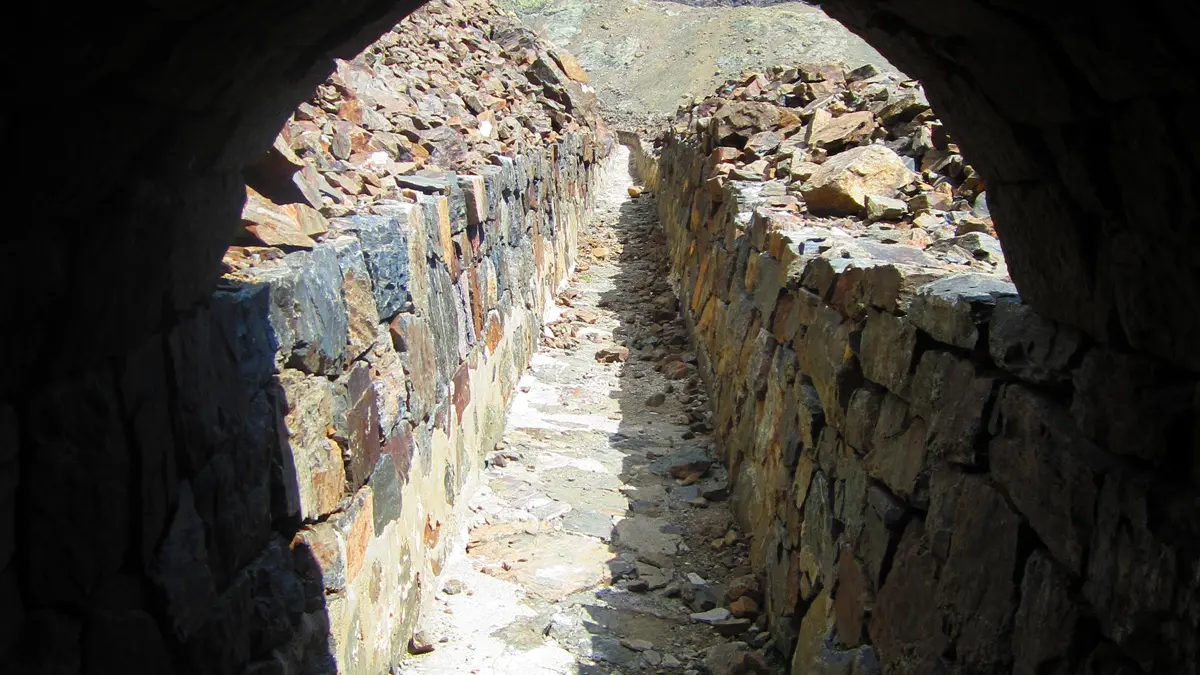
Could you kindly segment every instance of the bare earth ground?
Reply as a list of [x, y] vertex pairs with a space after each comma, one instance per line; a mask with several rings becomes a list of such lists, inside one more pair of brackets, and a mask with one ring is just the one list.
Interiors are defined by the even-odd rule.
[[766, 6], [732, 6], [698, 7], [680, 3], [651, 0], [500, 0], [500, 5], [516, 12], [530, 27], [572, 52], [590, 75], [610, 124], [623, 127], [655, 127], [663, 116], [673, 115], [680, 103], [709, 93], [727, 79], [738, 77], [742, 72], [800, 63], [841, 62], [853, 68], [869, 62], [883, 70], [898, 72], [878, 52], [816, 7], [800, 2], [783, 2]]
[[[683, 673], [700, 668], [710, 646], [740, 641], [762, 648], [769, 638], [753, 615], [712, 626], [691, 615], [716, 607], [715, 619], [728, 616], [727, 586], [747, 574], [745, 543], [737, 534], [724, 498], [724, 471], [711, 460], [705, 396], [690, 361], [694, 361], [664, 275], [664, 246], [652, 196], [629, 197], [625, 149], [621, 147], [583, 241], [580, 267], [554, 309], [530, 370], [519, 383], [502, 444], [489, 461], [481, 489], [469, 497], [474, 520], [466, 540], [443, 572], [433, 611], [421, 619], [422, 638], [436, 648], [431, 653], [410, 657], [400, 668], [402, 673], [433, 675]], [[748, 657], [767, 672], [783, 672], [768, 650]], [[632, 347], [627, 360], [608, 362], [621, 345]], [[730, 653], [752, 649], [744, 644], [723, 648]]]

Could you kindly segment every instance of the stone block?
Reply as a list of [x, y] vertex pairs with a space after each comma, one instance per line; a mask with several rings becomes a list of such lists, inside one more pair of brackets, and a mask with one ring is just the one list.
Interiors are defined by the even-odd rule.
[[407, 486], [410, 480], [410, 472], [416, 448], [412, 428], [406, 423], [402, 422], [396, 426], [386, 439], [381, 450], [381, 460], [386, 459], [390, 460], [397, 479], [402, 486]]
[[367, 548], [374, 536], [374, 505], [373, 492], [371, 486], [363, 486], [353, 496], [344, 510], [333, 515], [329, 520], [330, 525], [337, 531], [345, 546], [345, 576], [347, 585], [352, 584], [362, 570], [366, 555]]
[[1015, 286], [990, 275], [969, 273], [948, 276], [920, 287], [909, 308], [908, 319], [939, 341], [949, 345], [970, 349], [975, 348], [980, 336], [980, 325], [988, 321], [999, 298], [1014, 298], [1018, 296]]
[[248, 598], [248, 604], [254, 608], [253, 613], [246, 612], [244, 618], [249, 633], [251, 654], [261, 654], [286, 645], [296, 633], [299, 621], [307, 606], [306, 589], [294, 566], [294, 553], [289, 549], [287, 540], [275, 536], [269, 543], [259, 557], [239, 575], [238, 584], [246, 588], [238, 599]]
[[[139, 450], [139, 461], [134, 464], [135, 543], [141, 565], [148, 566], [169, 519], [171, 510], [176, 500], [179, 480], [176, 467], [175, 432], [171, 418], [170, 397], [166, 368], [167, 364], [161, 337], [154, 336], [127, 354], [120, 382], [122, 401], [133, 443]], [[6, 462], [0, 451], [0, 568], [6, 563], [4, 532], [6, 479], [16, 480], [16, 454], [12, 458], [12, 473], [7, 473]], [[5, 447], [4, 428], [4, 408], [0, 405], [0, 448]], [[272, 445], [266, 444], [261, 451], [267, 457], [271, 456]], [[275, 420], [273, 414], [263, 423], [272, 424]], [[271, 368], [271, 360], [265, 358], [263, 364]], [[16, 440], [15, 435], [12, 440], [14, 451]]]
[[785, 270], [777, 259], [773, 258], [766, 254], [757, 254], [756, 259], [754, 289], [753, 294], [755, 304], [765, 321], [771, 317], [779, 297], [785, 278]]
[[795, 279], [798, 275], [800, 287], [811, 292], [821, 301], [828, 301], [831, 296], [840, 275], [852, 264], [851, 260], [839, 257], [817, 257], [805, 259], [801, 258], [794, 262], [789, 271], [789, 279]]
[[925, 419], [928, 424], [927, 452], [931, 458], [943, 459], [963, 465], [977, 465], [981, 459], [985, 442], [983, 435], [987, 425], [984, 418], [996, 385], [995, 378], [977, 374], [975, 363], [945, 351], [928, 351], [923, 354], [912, 381], [912, 413]]
[[[463, 333], [465, 318], [465, 308], [460, 307], [461, 302], [449, 271], [445, 265], [434, 264], [429, 266], [430, 294], [430, 312], [427, 316], [435, 350], [437, 385], [440, 390], [448, 386], [451, 378], [467, 348], [466, 337]], [[521, 276], [526, 280], [534, 278], [532, 271], [528, 271], [528, 276]], [[527, 270], [518, 270], [519, 275]]]
[[33, 607], [81, 602], [91, 591], [121, 568], [133, 536], [129, 523], [132, 463], [116, 388], [109, 372], [79, 374], [73, 379], [49, 384], [27, 401], [28, 411], [22, 437], [29, 440], [22, 453], [23, 479], [22, 525], [29, 529], [20, 544], [27, 582], [23, 599]]
[[387, 526], [401, 518], [404, 498], [403, 485], [396, 469], [393, 457], [386, 452], [382, 452], [369, 480], [373, 495], [374, 538], [382, 537]]
[[285, 417], [286, 441], [281, 449], [285, 486], [292, 494], [290, 501], [303, 520], [315, 520], [334, 511], [340, 501], [345, 481], [345, 474], [341, 448], [326, 434], [333, 422], [334, 385], [324, 378], [307, 376], [300, 372], [288, 369], [279, 374], [279, 382], [285, 397], [287, 412]]
[[438, 353], [431, 328], [427, 319], [412, 314], [400, 313], [391, 321], [390, 330], [394, 347], [404, 366], [411, 391], [408, 403], [408, 407], [415, 419], [419, 421], [427, 417], [442, 390], [438, 358]]
[[1031, 307], [1021, 304], [1017, 298], [999, 298], [993, 311], [988, 333], [989, 351], [996, 365], [1025, 380], [1038, 384], [1062, 385], [1069, 382], [1071, 361], [1081, 347], [1082, 334], [1076, 329], [1039, 316]]
[[870, 450], [871, 439], [876, 429], [881, 405], [887, 393], [872, 390], [867, 388], [862, 388], [855, 391], [851, 396], [847, 411], [845, 427], [843, 431], [846, 442], [854, 449], [860, 453], [864, 453]]
[[804, 505], [802, 527], [800, 538], [800, 550], [802, 554], [802, 569], [816, 585], [829, 588], [835, 577], [836, 560], [838, 553], [836, 542], [834, 538], [834, 522], [830, 502], [830, 489], [829, 480], [823, 471], [814, 471]]
[[378, 321], [386, 322], [400, 312], [409, 310], [413, 301], [408, 290], [413, 263], [410, 259], [409, 237], [418, 235], [409, 231], [408, 227], [396, 216], [357, 215], [347, 219], [346, 227], [355, 231], [361, 243], [363, 255], [373, 283], [373, 291], [378, 312]]
[[886, 312], [874, 311], [867, 317], [862, 334], [859, 357], [863, 374], [866, 379], [881, 385], [902, 398], [910, 398], [909, 390], [917, 347], [917, 328], [911, 322]]
[[310, 252], [304, 251], [291, 254], [285, 258], [286, 271], [264, 273], [270, 284], [272, 308], [269, 316], [277, 334], [289, 338], [278, 342], [281, 348], [290, 347], [289, 351], [283, 353], [283, 365], [310, 373], [338, 376], [344, 363], [348, 332], [347, 310], [342, 295], [342, 277], [335, 250], [330, 245], [320, 245]]
[[857, 327], [853, 322], [846, 321], [837, 311], [823, 305], [817, 309], [813, 323], [795, 343], [795, 350], [803, 372], [809, 375], [821, 401], [827, 423], [842, 429], [845, 419], [845, 411], [851, 394], [861, 383], [862, 377], [855, 351], [857, 343]]
[[467, 223], [471, 225], [481, 225], [489, 219], [489, 203], [484, 178], [480, 176], [468, 175], [461, 175], [457, 178], [459, 186], [462, 190], [465, 198], [465, 207]]
[[[205, 467], [216, 450], [241, 444], [265, 423], [268, 432], [274, 432], [271, 418], [250, 418], [251, 395], [270, 382], [282, 359], [276, 360], [273, 333], [278, 337], [280, 327], [290, 332], [293, 342], [295, 333], [287, 324], [283, 311], [267, 301], [275, 299], [276, 287], [257, 289], [234, 293], [215, 293], [209, 308], [199, 308], [195, 314], [180, 322], [169, 336], [170, 358], [177, 398], [172, 413], [182, 432], [176, 437], [180, 445], [178, 456], [179, 472], [194, 475]], [[291, 342], [280, 345], [283, 357], [291, 357]], [[258, 437], [266, 448], [274, 445], [267, 439]], [[269, 311], [270, 322], [263, 320]]]
[[1186, 425], [1195, 414], [1193, 396], [1195, 381], [1174, 375], [1166, 364], [1146, 357], [1122, 354], [1102, 348], [1094, 348], [1087, 353], [1073, 376], [1074, 392], [1071, 404], [1071, 413], [1084, 434], [1114, 454], [1130, 455], [1147, 460], [1156, 461], [1168, 453], [1176, 442], [1170, 438], [1173, 428]]
[[742, 366], [741, 370], [745, 375], [745, 386], [761, 400], [767, 392], [769, 375], [774, 361], [777, 345], [771, 334], [764, 330], [759, 329], [754, 340], [748, 340], [743, 345], [741, 360]]
[[375, 326], [377, 336], [371, 349], [365, 356], [366, 362], [370, 365], [371, 383], [375, 390], [376, 405], [379, 415], [379, 424], [382, 434], [386, 435], [401, 420], [409, 415], [410, 391], [411, 382], [405, 371], [404, 363], [401, 356], [396, 350], [394, 344], [395, 339], [389, 325], [379, 324]]
[[868, 194], [865, 198], [865, 210], [867, 220], [872, 222], [882, 220], [896, 220], [904, 217], [909, 212], [905, 201], [889, 197]]
[[[294, 330], [289, 326], [283, 328], [285, 336], [276, 332], [282, 316], [272, 304], [272, 289], [262, 285], [249, 285], [233, 290], [215, 292], [211, 297], [207, 316], [198, 317], [191, 325], [193, 335], [206, 337], [208, 354], [194, 354], [202, 360], [191, 367], [224, 370], [224, 361], [231, 361], [246, 390], [254, 389], [270, 383], [276, 370], [291, 353], [295, 339]], [[208, 324], [201, 329], [198, 324], [202, 321]]]
[[454, 287], [455, 308], [458, 327], [457, 333], [458, 339], [458, 360], [465, 359], [468, 353], [475, 342], [477, 334], [475, 319], [477, 314], [475, 310], [469, 274], [464, 270], [459, 276]]
[[279, 206], [247, 186], [246, 191], [246, 199], [241, 216], [241, 224], [253, 239], [265, 246], [311, 249], [316, 243], [306, 232], [295, 211]]
[[795, 291], [789, 291], [780, 294], [772, 319], [771, 328], [772, 332], [781, 344], [793, 342], [802, 326], [800, 321], [801, 309], [797, 306], [799, 302]]
[[451, 398], [455, 413], [455, 421], [461, 427], [463, 414], [471, 401], [471, 389], [470, 385], [471, 371], [467, 364], [462, 364], [456, 372], [452, 380], [452, 387]]
[[1073, 635], [1081, 616], [1081, 608], [1071, 597], [1072, 581], [1046, 551], [1036, 549], [1026, 561], [1021, 584], [1019, 605], [1015, 616], [1012, 641], [1013, 675], [1065, 674]]
[[1020, 516], [1010, 508], [1004, 496], [979, 475], [963, 474], [954, 469], [935, 471], [931, 481], [927, 534], [933, 554], [943, 560], [936, 591], [937, 603], [942, 610], [949, 636], [955, 640], [955, 663], [969, 672], [979, 672], [1010, 658], [1009, 646], [995, 637], [1010, 630], [1013, 616]]
[[895, 395], [887, 394], [881, 404], [878, 420], [871, 442], [871, 450], [864, 459], [868, 474], [881, 481], [895, 494], [903, 499], [920, 504], [926, 501], [927, 462], [926, 444], [927, 426], [924, 420], [911, 414], [907, 403]]
[[931, 552], [923, 546], [919, 521], [914, 521], [906, 530], [896, 552], [892, 567], [876, 598], [870, 623], [869, 634], [884, 672], [911, 675], [920, 675], [948, 672], [940, 658], [949, 644], [943, 630], [942, 616], [937, 603], [938, 566]]
[[337, 382], [334, 419], [336, 439], [343, 452], [348, 489], [355, 490], [365, 482], [374, 468], [379, 456], [380, 440], [380, 419], [376, 401], [375, 389], [370, 376], [370, 365], [360, 360]]
[[[237, 575], [238, 571], [258, 555], [269, 538], [272, 512], [272, 479], [270, 466], [255, 466], [270, 456], [265, 448], [256, 450], [249, 446], [243, 446], [238, 438], [236, 446], [240, 452], [220, 451], [195, 475], [192, 485], [197, 509], [206, 529], [210, 566], [218, 588], [223, 588]], [[267, 410], [252, 411], [249, 416], [277, 420], [275, 409]]]
[[[1121, 470], [1106, 474], [1096, 504], [1095, 520], [1082, 593], [1094, 609], [1103, 633], [1137, 661], [1143, 672], [1180, 672], [1182, 665], [1195, 658], [1195, 636], [1193, 627], [1175, 617], [1173, 599], [1181, 595], [1196, 598], [1194, 573], [1180, 566], [1181, 560], [1190, 559], [1194, 571], [1195, 553], [1185, 554], [1162, 539], [1154, 510], [1170, 503], [1168, 496], [1154, 492], [1155, 478], [1149, 474], [1134, 474]], [[1189, 515], [1194, 512], [1194, 498], [1188, 497], [1175, 507]]]
[[838, 586], [833, 602], [837, 643], [844, 647], [855, 647], [861, 644], [865, 637], [866, 628], [865, 621], [874, 601], [872, 584], [861, 562], [856, 560], [850, 549], [843, 549], [840, 554], [838, 564]]
[[347, 313], [347, 326], [349, 339], [347, 358], [351, 360], [357, 359], [369, 350], [377, 337], [377, 326], [379, 322], [379, 313], [375, 301], [372, 283], [359, 241], [352, 237], [341, 237], [329, 243], [336, 249], [342, 280], [341, 290]]
[[809, 606], [801, 620], [796, 645], [791, 662], [791, 672], [800, 673], [808, 673], [824, 647], [834, 622], [830, 588], [825, 588], [820, 592]]
[[186, 482], [180, 485], [178, 502], [166, 535], [157, 552], [155, 560], [148, 570], [148, 575], [159, 591], [163, 600], [167, 627], [175, 639], [186, 640], [200, 629], [218, 600], [215, 582], [209, 568], [205, 527], [196, 509], [190, 485]]
[[346, 566], [346, 543], [340, 531], [329, 521], [310, 524], [299, 531], [290, 545], [295, 558], [294, 565], [303, 581], [316, 583], [321, 595], [327, 592], [338, 592], [345, 589], [347, 581]]
[[1063, 406], [1024, 386], [1013, 384], [1004, 387], [998, 399], [993, 431], [995, 435], [989, 446], [989, 461], [992, 474], [1005, 488], [1013, 502], [1057, 559], [1077, 574], [1081, 573], [1086, 550], [1094, 524], [1097, 493], [1096, 470], [1103, 468], [1100, 457], [1080, 434]]

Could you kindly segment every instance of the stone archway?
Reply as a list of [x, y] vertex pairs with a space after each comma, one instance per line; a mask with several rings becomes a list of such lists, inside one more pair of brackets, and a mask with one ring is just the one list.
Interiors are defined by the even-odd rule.
[[[1, 311], [11, 326], [0, 337], [6, 363], [0, 382], [0, 613], [25, 612], [19, 592], [35, 562], [13, 554], [13, 539], [30, 536], [31, 519], [18, 519], [14, 500], [27, 497], [39, 424], [70, 425], [69, 450], [123, 455], [126, 438], [92, 431], [133, 428], [116, 391], [156, 395], [177, 377], [162, 357], [162, 337], [210, 293], [243, 202], [243, 167], [269, 145], [283, 118], [330, 72], [333, 57], [353, 54], [419, 3], [358, 0], [346, 3], [202, 0], [185, 6], [144, 10], [135, 21], [95, 6], [64, 19], [49, 5], [37, 19], [10, 29], [8, 63], [21, 63], [11, 85], [23, 104], [0, 119], [9, 136], [14, 198], [28, 213], [11, 210]], [[1080, 14], [1022, 3], [841, 0], [824, 7], [924, 84], [933, 103], [989, 183], [989, 196], [1014, 278], [1027, 302], [1046, 315], [1077, 326], [1100, 341], [1154, 360], [1154, 384], [1171, 383], [1173, 399], [1192, 407], [1200, 358], [1192, 346], [1200, 335], [1200, 280], [1196, 268], [1195, 188], [1199, 150], [1185, 118], [1198, 100], [1194, 43], [1162, 2], [1139, 6], [1137, 14]], [[127, 531], [142, 514], [117, 500], [103, 517]], [[106, 555], [102, 536], [72, 549], [82, 555]], [[80, 503], [50, 496], [41, 502], [70, 514]], [[146, 380], [112, 382], [113, 364]], [[1184, 429], [1177, 435], [1194, 464], [1194, 439]], [[55, 387], [64, 380], [85, 384], [61, 395]], [[15, 48], [22, 41], [40, 46], [35, 56]], [[169, 419], [150, 431], [170, 435]]]

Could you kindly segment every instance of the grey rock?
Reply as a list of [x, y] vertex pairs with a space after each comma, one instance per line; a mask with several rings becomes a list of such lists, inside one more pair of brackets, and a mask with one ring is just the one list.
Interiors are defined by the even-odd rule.
[[984, 414], [993, 395], [995, 377], [979, 374], [975, 363], [946, 351], [931, 350], [923, 354], [912, 383], [912, 413], [926, 420], [928, 424], [927, 452], [931, 458], [939, 458], [966, 465], [976, 464], [980, 458], [980, 436], [986, 425]]
[[882, 220], [894, 220], [904, 217], [908, 212], [908, 207], [905, 201], [890, 197], [875, 195], [867, 195], [865, 200], [867, 220], [871, 222]]
[[939, 575], [936, 593], [938, 606], [943, 609], [944, 620], [956, 636], [956, 661], [971, 671], [979, 671], [1010, 658], [1009, 647], [1005, 642], [996, 640], [995, 636], [1011, 625], [1015, 593], [1013, 582], [1016, 571], [1019, 526], [1022, 518], [1011, 508], [1003, 495], [979, 475], [948, 470], [936, 472], [931, 480], [931, 496], [927, 527], [928, 538], [936, 556], [946, 561]]
[[459, 363], [459, 355], [465, 351], [465, 337], [460, 334], [461, 327], [459, 313], [456, 303], [456, 290], [445, 265], [435, 263], [428, 266], [427, 270], [430, 292], [430, 313], [428, 317], [435, 350], [436, 371], [438, 388], [442, 390], [448, 385]]
[[1057, 559], [1076, 573], [1081, 573], [1085, 550], [1094, 525], [1097, 491], [1094, 473], [1105, 467], [1097, 462], [1099, 455], [1080, 433], [1064, 407], [1027, 387], [1017, 384], [1005, 386], [998, 400], [992, 431], [994, 437], [989, 445], [989, 462], [993, 476], [1003, 485], [1013, 502]]
[[397, 218], [378, 216], [357, 215], [347, 219], [347, 228], [356, 230], [373, 284], [373, 288], [380, 321], [385, 323], [397, 314], [410, 308], [411, 300], [408, 290], [410, 267], [407, 226]]
[[621, 639], [621, 645], [636, 652], [645, 652], [654, 648], [655, 644], [647, 640], [637, 639]]
[[665, 532], [664, 528], [668, 523], [663, 519], [640, 515], [635, 515], [622, 519], [615, 527], [615, 541], [622, 546], [633, 549], [640, 554], [660, 555], [673, 556], [678, 550], [678, 546], [681, 541], [681, 535]]
[[972, 208], [972, 215], [981, 218], [990, 218], [991, 216], [987, 201], [986, 192], [981, 192], [976, 198]]
[[1044, 550], [1036, 550], [1026, 562], [1020, 594], [1020, 603], [1014, 620], [1013, 637], [1014, 675], [1042, 675], [1046, 673], [1065, 673], [1062, 667], [1047, 671], [1055, 663], [1066, 659], [1075, 627], [1080, 618], [1080, 608], [1070, 597], [1071, 580]]
[[999, 241], [995, 238], [985, 233], [977, 232], [970, 232], [959, 236], [951, 237], [934, 243], [927, 247], [925, 251], [933, 253], [940, 252], [962, 251], [973, 259], [998, 264], [1005, 262], [1005, 257]]
[[1194, 384], [1181, 386], [1170, 384], [1173, 376], [1168, 366], [1161, 362], [1144, 356], [1125, 354], [1097, 346], [1087, 353], [1073, 375], [1074, 393], [1071, 403], [1071, 413], [1082, 432], [1110, 452], [1155, 461], [1164, 456], [1176, 442], [1171, 439], [1172, 427], [1187, 428], [1195, 414]]
[[712, 624], [728, 620], [731, 616], [730, 611], [725, 608], [718, 607], [706, 611], [693, 613], [689, 615], [692, 620], [698, 623]]
[[864, 377], [885, 387], [898, 396], [908, 398], [917, 343], [917, 327], [909, 321], [886, 312], [872, 312], [865, 323], [860, 344], [860, 362]]
[[[1139, 663], [1143, 672], [1180, 672], [1179, 664], [1192, 662], [1194, 642], [1181, 636], [1194, 636], [1195, 632], [1172, 615], [1173, 598], [1179, 593], [1195, 593], [1195, 580], [1183, 581], [1193, 573], [1181, 568], [1178, 549], [1164, 541], [1153, 513], [1153, 503], [1163, 499], [1154, 492], [1152, 475], [1111, 470], [1104, 478], [1097, 502], [1095, 523], [1082, 594], [1094, 609], [1102, 631]], [[1194, 507], [1190, 498], [1176, 506], [1191, 513]]]
[[166, 537], [150, 570], [150, 577], [162, 592], [170, 629], [177, 638], [185, 639], [201, 627], [207, 619], [210, 610], [217, 602], [216, 589], [212, 575], [208, 567], [204, 525], [196, 510], [190, 486], [185, 482], [180, 488], [178, 505]]
[[297, 270], [293, 312], [293, 324], [295, 331], [295, 342], [288, 365], [310, 373], [339, 375], [344, 361], [348, 332], [348, 317], [341, 290], [341, 273], [335, 249], [327, 245], [320, 245], [311, 252], [298, 252], [287, 257], [288, 264]]
[[968, 273], [952, 275], [920, 287], [909, 308], [909, 319], [936, 339], [947, 344], [968, 349], [975, 347], [980, 335], [978, 326], [989, 319], [998, 299], [1017, 296], [1016, 287], [1009, 283], [988, 275]]
[[563, 530], [596, 537], [606, 541], [610, 541], [614, 531], [612, 517], [595, 511], [577, 509], [573, 509], [562, 519]]
[[625, 666], [633, 664], [638, 656], [636, 652], [623, 646], [618, 638], [599, 635], [594, 635], [591, 641], [590, 655], [593, 659], [620, 666]]
[[892, 493], [906, 500], [911, 500], [919, 504], [925, 500], [926, 496], [921, 489], [922, 479], [927, 470], [926, 453], [927, 426], [923, 419], [911, 414], [907, 403], [895, 395], [888, 395], [881, 406], [879, 418], [871, 443], [872, 449], [865, 459], [865, 465], [869, 474], [886, 485]]
[[1002, 298], [997, 301], [989, 327], [989, 351], [996, 365], [1028, 381], [1039, 384], [1065, 384], [1070, 380], [1069, 365], [1082, 345], [1082, 335], [1077, 329], [1041, 317], [1031, 307], [1021, 304], [1017, 298]]
[[726, 637], [731, 637], [741, 635], [751, 628], [752, 622], [746, 618], [733, 618], [729, 619], [709, 623], [717, 633]]

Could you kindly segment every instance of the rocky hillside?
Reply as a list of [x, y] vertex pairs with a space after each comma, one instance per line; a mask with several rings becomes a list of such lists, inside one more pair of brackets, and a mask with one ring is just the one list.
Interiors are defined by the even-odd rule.
[[817, 8], [801, 2], [764, 2], [746, 3], [694, 0], [684, 3], [649, 0], [500, 0], [538, 32], [574, 54], [591, 76], [608, 120], [622, 126], [649, 126], [648, 121], [674, 114], [680, 104], [712, 91], [720, 82], [746, 71], [762, 70], [774, 64], [841, 62], [852, 68], [869, 63], [885, 71], [896, 71], [879, 53]]

